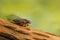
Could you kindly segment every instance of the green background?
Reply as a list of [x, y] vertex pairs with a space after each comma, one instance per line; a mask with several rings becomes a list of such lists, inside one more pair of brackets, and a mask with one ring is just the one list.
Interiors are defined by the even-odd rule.
[[6, 19], [8, 15], [9, 15], [13, 14], [18, 16], [24, 18], [28, 19], [32, 21], [31, 27], [34, 29], [41, 30], [52, 33], [59, 35], [60, 35], [60, 0], [0, 0], [0, 17]]

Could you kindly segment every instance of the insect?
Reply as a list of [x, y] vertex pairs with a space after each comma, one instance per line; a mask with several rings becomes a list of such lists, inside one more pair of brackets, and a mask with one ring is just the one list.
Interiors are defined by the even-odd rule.
[[24, 27], [29, 26], [30, 22], [31, 24], [30, 20], [25, 19], [21, 18], [17, 18], [19, 17], [15, 18], [12, 20], [13, 23], [19, 25], [19, 26], [23, 26]]

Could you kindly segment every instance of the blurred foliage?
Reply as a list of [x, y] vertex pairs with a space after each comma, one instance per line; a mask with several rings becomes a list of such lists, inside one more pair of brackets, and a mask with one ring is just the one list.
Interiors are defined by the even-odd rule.
[[24, 18], [32, 20], [32, 25], [31, 23], [32, 27], [32, 28], [36, 29], [41, 30], [52, 33], [59, 35], [60, 35], [60, 0], [0, 0], [0, 17], [6, 19], [6, 18], [8, 15], [12, 15], [13, 14], [18, 16]]

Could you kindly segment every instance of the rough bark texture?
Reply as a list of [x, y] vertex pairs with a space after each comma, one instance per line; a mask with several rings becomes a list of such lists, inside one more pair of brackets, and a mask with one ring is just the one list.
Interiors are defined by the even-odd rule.
[[32, 28], [26, 27], [22, 27], [17, 25], [4, 20], [0, 18], [0, 40], [60, 40], [60, 36], [57, 36], [53, 34], [41, 31], [33, 30]]

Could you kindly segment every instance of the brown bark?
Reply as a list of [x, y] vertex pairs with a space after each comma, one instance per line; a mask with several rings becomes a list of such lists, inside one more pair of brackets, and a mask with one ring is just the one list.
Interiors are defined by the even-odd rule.
[[[57, 36], [53, 34], [41, 31], [38, 31], [28, 27], [22, 27], [12, 23], [4, 20], [2, 19], [0, 19], [0, 40], [4, 40], [4, 39], [8, 40], [60, 40], [60, 36]], [[5, 38], [3, 39], [1, 38]], [[28, 29], [29, 29], [29, 30], [28, 31]]]

